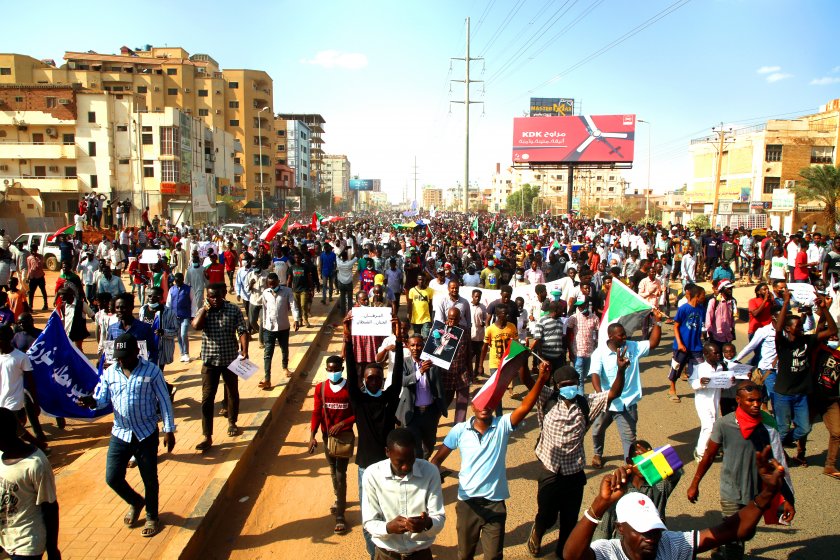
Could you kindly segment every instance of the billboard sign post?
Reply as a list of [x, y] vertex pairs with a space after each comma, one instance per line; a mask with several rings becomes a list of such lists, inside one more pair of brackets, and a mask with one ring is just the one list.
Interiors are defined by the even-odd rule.
[[529, 111], [530, 117], [544, 117], [569, 116], [574, 114], [574, 99], [570, 98], [539, 98], [531, 97], [530, 102]]
[[636, 116], [630, 115], [600, 115], [569, 116], [552, 118], [524, 117], [514, 119], [513, 144], [512, 154], [514, 163], [633, 163]]
[[349, 182], [349, 189], [352, 191], [374, 191], [374, 180], [366, 179], [351, 179]]

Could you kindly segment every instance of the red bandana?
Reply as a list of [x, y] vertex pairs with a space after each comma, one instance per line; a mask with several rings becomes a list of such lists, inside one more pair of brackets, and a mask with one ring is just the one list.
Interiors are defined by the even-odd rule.
[[753, 417], [739, 407], [736, 407], [735, 414], [742, 436], [747, 440], [753, 432], [762, 422], [761, 416]]

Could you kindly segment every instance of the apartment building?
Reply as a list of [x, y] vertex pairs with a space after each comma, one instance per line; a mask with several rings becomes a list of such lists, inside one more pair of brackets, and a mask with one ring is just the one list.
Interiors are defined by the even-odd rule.
[[423, 187], [422, 192], [422, 209], [428, 210], [433, 206], [436, 208], [442, 208], [444, 203], [443, 190], [444, 189], [428, 187]]
[[311, 188], [314, 195], [322, 192], [321, 182], [322, 180], [322, 166], [325, 153], [322, 146], [325, 142], [323, 138], [325, 121], [322, 115], [313, 113], [280, 113], [277, 118], [289, 121], [296, 121], [302, 123], [307, 128], [307, 139], [309, 143], [309, 149], [307, 157], [307, 162], [309, 165], [306, 172], [309, 183], [307, 188]]
[[238, 147], [233, 135], [223, 129], [208, 126], [202, 118], [168, 106], [157, 113], [141, 112], [142, 99], [132, 93], [90, 90], [77, 85], [0, 85], [0, 176], [6, 203], [2, 211], [25, 218], [72, 217], [81, 194], [93, 192], [112, 200], [129, 200], [135, 209], [150, 206], [150, 213], [193, 221], [194, 213], [214, 213], [216, 190], [232, 185], [234, 174], [234, 159]]
[[42, 61], [22, 54], [0, 54], [0, 84], [39, 85], [77, 85], [86, 89], [133, 96], [137, 113], [162, 113], [167, 107], [175, 108], [188, 115], [200, 118], [208, 128], [227, 130], [242, 145], [242, 153], [237, 164], [241, 169], [225, 192], [239, 199], [254, 199], [261, 187], [273, 195], [275, 173], [270, 154], [260, 154], [266, 149], [273, 130], [273, 81], [264, 71], [239, 69], [221, 70], [217, 61], [207, 54], [190, 54], [182, 48], [146, 46], [134, 49], [123, 46], [118, 54], [67, 51], [64, 57], [65, 63], [59, 67], [51, 60]]
[[773, 119], [761, 124], [725, 132], [724, 149], [719, 157], [719, 137], [715, 135], [692, 140], [689, 148], [692, 160], [692, 176], [684, 197], [688, 215], [712, 214], [718, 163], [720, 161], [720, 183], [717, 189], [718, 205], [717, 224], [730, 226], [769, 227], [791, 231], [802, 222], [821, 221], [823, 206], [820, 202], [796, 203], [790, 189], [801, 180], [800, 171], [811, 165], [837, 164], [837, 147], [840, 142], [840, 99], [835, 99], [822, 106], [818, 112], [793, 119]]
[[350, 195], [349, 186], [349, 181], [351, 177], [351, 165], [347, 155], [325, 155], [323, 158], [322, 173], [322, 191], [332, 193], [332, 203], [338, 204], [347, 199]]

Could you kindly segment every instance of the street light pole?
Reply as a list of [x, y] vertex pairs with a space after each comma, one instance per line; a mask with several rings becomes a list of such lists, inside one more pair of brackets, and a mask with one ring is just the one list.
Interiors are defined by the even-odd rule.
[[647, 175], [647, 183], [645, 197], [645, 217], [649, 217], [650, 213], [650, 208], [649, 204], [650, 200], [651, 185], [650, 181], [651, 175], [651, 148], [652, 128], [652, 124], [648, 121], [640, 119], [636, 119], [638, 123], [643, 123], [647, 124], [649, 129], [648, 140], [648, 152]]
[[265, 220], [265, 201], [264, 190], [262, 185], [263, 173], [262, 167], [263, 167], [262, 153], [261, 118], [261, 113], [269, 108], [267, 105], [258, 111], [258, 117], [257, 121], [258, 125], [258, 147], [260, 179], [258, 186], [260, 190], [261, 200], [261, 218]]

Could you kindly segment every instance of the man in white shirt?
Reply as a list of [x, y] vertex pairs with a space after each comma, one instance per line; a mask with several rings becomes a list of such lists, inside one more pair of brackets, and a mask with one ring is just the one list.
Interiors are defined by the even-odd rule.
[[283, 371], [287, 377], [292, 376], [288, 370], [289, 356], [289, 336], [290, 330], [289, 315], [291, 311], [294, 321], [294, 331], [298, 331], [300, 324], [300, 312], [291, 289], [287, 286], [280, 284], [277, 274], [272, 272], [267, 275], [267, 287], [262, 294], [262, 326], [264, 350], [264, 380], [258, 384], [263, 390], [271, 390], [271, 365], [275, 347], [278, 341], [281, 349]]
[[389, 434], [386, 443], [386, 459], [373, 464], [366, 468], [363, 477], [362, 521], [364, 529], [369, 533], [376, 548], [375, 560], [386, 560], [409, 557], [413, 560], [429, 560], [433, 558], [431, 548], [436, 536], [443, 528], [445, 521], [444, 505], [438, 469], [427, 461], [415, 458], [415, 442], [412, 433], [407, 428], [397, 428]]
[[681, 262], [681, 271], [680, 271], [683, 290], [688, 283], [696, 283], [696, 267], [697, 261], [694, 253], [694, 249], [693, 245], [689, 245], [686, 249]]

